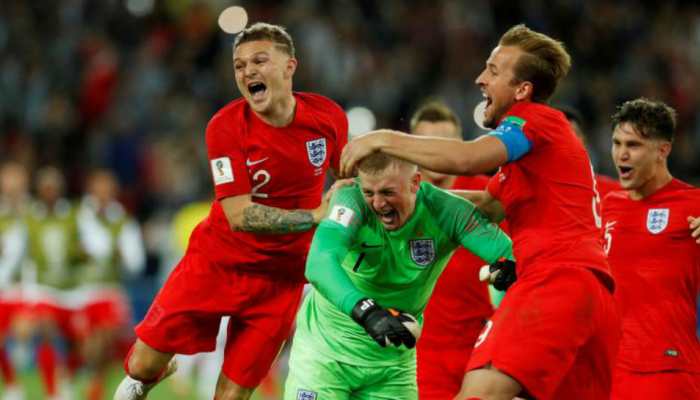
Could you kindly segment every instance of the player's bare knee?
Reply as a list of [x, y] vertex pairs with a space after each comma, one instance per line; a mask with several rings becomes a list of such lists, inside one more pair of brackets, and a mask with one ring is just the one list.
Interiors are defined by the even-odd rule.
[[249, 400], [255, 388], [246, 388], [239, 385], [229, 379], [225, 375], [221, 374], [217, 383], [215, 395], [215, 400]]
[[128, 360], [128, 373], [132, 378], [147, 381], [157, 378], [164, 371], [173, 355], [173, 354], [162, 353], [152, 348], [139, 340], [137, 340], [131, 353]]
[[462, 399], [474, 397], [486, 400], [511, 400], [522, 391], [522, 387], [516, 380], [502, 372], [492, 367], [470, 371], [466, 376], [464, 383], [458, 399]]

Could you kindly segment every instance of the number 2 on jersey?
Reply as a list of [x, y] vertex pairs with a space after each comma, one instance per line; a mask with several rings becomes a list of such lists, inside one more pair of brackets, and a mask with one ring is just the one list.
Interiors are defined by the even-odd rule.
[[270, 173], [266, 170], [262, 169], [255, 172], [252, 177], [254, 184], [251, 190], [251, 196], [259, 198], [268, 198], [268, 194], [260, 192], [261, 188], [271, 181], [271, 177]]

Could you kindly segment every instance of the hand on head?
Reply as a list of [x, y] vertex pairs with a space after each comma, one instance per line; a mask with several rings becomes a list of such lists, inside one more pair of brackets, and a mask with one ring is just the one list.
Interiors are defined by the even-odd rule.
[[344, 178], [355, 176], [357, 175], [356, 166], [361, 160], [375, 151], [379, 151], [385, 131], [379, 130], [369, 132], [350, 141], [343, 150], [340, 162], [340, 176]]

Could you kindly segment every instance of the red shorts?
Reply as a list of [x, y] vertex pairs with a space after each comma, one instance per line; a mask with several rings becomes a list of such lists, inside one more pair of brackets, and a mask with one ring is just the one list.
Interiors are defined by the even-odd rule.
[[[484, 325], [483, 320], [478, 320], [464, 327], [463, 334], [451, 340], [446, 336], [440, 336], [439, 340], [418, 341], [417, 350], [417, 378], [420, 400], [452, 400], [459, 392], [465, 375], [467, 371], [466, 367], [473, 349], [473, 344]], [[464, 344], [468, 342], [467, 346], [454, 346], [454, 343]], [[440, 328], [432, 325], [432, 331]]]
[[442, 349], [432, 348], [431, 349], [419, 348], [417, 354], [417, 380], [420, 400], [450, 400], [454, 398], [460, 390], [466, 371], [466, 366], [473, 348], [455, 349], [451, 349], [447, 346]]
[[191, 354], [214, 351], [221, 317], [229, 314], [230, 318], [222, 372], [235, 383], [244, 387], [256, 387], [265, 376], [284, 342], [288, 338], [301, 297], [303, 283], [274, 280], [267, 276], [245, 273], [209, 263], [205, 256], [196, 250], [190, 249], [173, 271], [155, 299], [143, 321], [136, 328], [136, 334], [145, 343], [156, 350], [167, 353]]
[[619, 321], [612, 295], [591, 269], [560, 267], [551, 269], [530, 271], [527, 275], [521, 278], [509, 289], [500, 306], [477, 340], [468, 367], [469, 371], [490, 365], [517, 380], [523, 387], [525, 393], [540, 400], [565, 399], [608, 400], [610, 395], [612, 372], [620, 335]]
[[83, 312], [86, 321], [88, 333], [97, 329], [116, 329], [129, 326], [131, 322], [132, 314], [128, 298], [121, 289], [115, 288], [106, 288], [91, 294], [91, 299], [84, 305]]
[[20, 302], [1, 300], [0, 298], [0, 340], [8, 333], [11, 324], [14, 318], [20, 311], [24, 307]]
[[69, 341], [75, 341], [82, 337], [84, 330], [83, 319], [80, 311], [67, 308], [53, 302], [47, 301], [41, 301], [28, 308], [31, 318], [38, 319], [48, 319], [58, 328], [62, 337]]
[[700, 374], [682, 371], [644, 372], [636, 372], [615, 368], [613, 376], [613, 387], [611, 400], [644, 400], [673, 399], [700, 399]]

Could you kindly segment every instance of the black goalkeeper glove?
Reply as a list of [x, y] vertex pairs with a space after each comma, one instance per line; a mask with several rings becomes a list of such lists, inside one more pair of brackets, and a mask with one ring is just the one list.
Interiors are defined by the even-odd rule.
[[402, 323], [398, 317], [400, 313], [390, 309], [386, 309], [376, 304], [373, 299], [365, 298], [358, 301], [354, 307], [351, 314], [352, 318], [365, 329], [365, 330], [380, 346], [385, 347], [390, 343], [398, 347], [403, 344], [408, 348], [413, 348], [416, 344], [416, 339], [413, 335]]
[[496, 290], [505, 291], [517, 280], [516, 271], [516, 265], [514, 261], [502, 257], [494, 263], [489, 266], [489, 271], [492, 275], [497, 272], [495, 278], [491, 279], [491, 283]]

